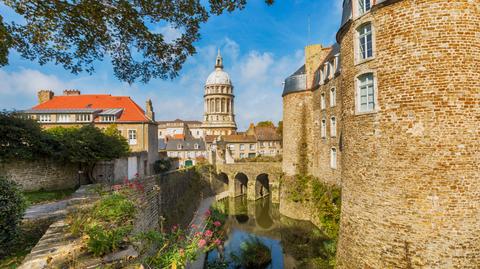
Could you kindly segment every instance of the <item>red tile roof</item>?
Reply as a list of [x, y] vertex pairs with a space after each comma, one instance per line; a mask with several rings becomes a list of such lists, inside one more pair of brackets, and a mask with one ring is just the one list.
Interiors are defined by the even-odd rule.
[[124, 110], [116, 121], [119, 122], [149, 122], [150, 120], [146, 117], [143, 109], [138, 105], [128, 96], [114, 96], [107, 94], [98, 94], [94, 95], [82, 94], [83, 95], [67, 96], [55, 96], [50, 100], [33, 107], [32, 110], [59, 109], [76, 109], [87, 108], [102, 109], [121, 108]]

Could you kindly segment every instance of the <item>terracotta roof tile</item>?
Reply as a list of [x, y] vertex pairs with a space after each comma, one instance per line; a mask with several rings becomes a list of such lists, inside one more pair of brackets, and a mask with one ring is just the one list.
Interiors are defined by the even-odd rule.
[[107, 94], [86, 95], [65, 96], [55, 96], [50, 100], [33, 107], [32, 110], [43, 110], [48, 109], [50, 110], [91, 108], [98, 109], [111, 109], [119, 108], [124, 109], [117, 121], [118, 122], [147, 122], [151, 121], [145, 116], [145, 111], [128, 96], [114, 96]]

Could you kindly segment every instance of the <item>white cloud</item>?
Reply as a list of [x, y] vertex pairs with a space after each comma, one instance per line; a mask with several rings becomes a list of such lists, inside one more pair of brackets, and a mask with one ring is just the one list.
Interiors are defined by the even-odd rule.
[[155, 109], [157, 120], [172, 120], [177, 118], [203, 120], [203, 98], [204, 84], [207, 77], [213, 70], [218, 46], [220, 47], [224, 58], [225, 69], [229, 73], [234, 84], [236, 118], [239, 130], [245, 130], [250, 122], [256, 122], [264, 120], [271, 120], [276, 122], [282, 118], [282, 102], [283, 80], [301, 66], [303, 62], [303, 51], [299, 50], [280, 57], [268, 51], [258, 51], [254, 50], [242, 52], [240, 46], [232, 39], [226, 38], [216, 45], [205, 46], [197, 48], [198, 54], [188, 59], [178, 79], [172, 81], [152, 80], [148, 85], [138, 84], [129, 85], [115, 80], [108, 67], [104, 70], [99, 70], [91, 76], [86, 75], [77, 77], [70, 75], [59, 76], [32, 69], [21, 69], [17, 71], [6, 71], [0, 70], [0, 108], [13, 108], [22, 109], [31, 107], [37, 103], [37, 98], [36, 94], [39, 89], [52, 89], [58, 95], [65, 89], [79, 89], [83, 93], [94, 93], [131, 96], [142, 108], [145, 104], [145, 100], [151, 97]]
[[170, 43], [181, 36], [182, 35], [182, 31], [176, 28], [169, 24], [168, 24], [164, 26], [160, 26], [154, 29], [152, 32], [156, 33], [160, 33], [163, 34], [164, 40], [168, 43]]

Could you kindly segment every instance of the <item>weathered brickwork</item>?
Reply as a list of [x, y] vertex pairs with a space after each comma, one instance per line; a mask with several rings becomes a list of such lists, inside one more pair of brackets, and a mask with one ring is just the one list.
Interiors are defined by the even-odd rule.
[[[308, 146], [312, 155], [309, 160], [312, 164], [309, 172], [325, 182], [342, 185], [342, 215], [337, 257], [337, 268], [477, 268], [480, 264], [480, 156], [480, 34], [480, 0], [408, 0], [398, 1], [387, 0], [377, 5], [359, 18], [354, 10], [353, 18], [344, 24], [337, 35], [341, 57], [341, 72], [337, 77], [319, 86], [284, 95], [284, 173], [292, 175], [298, 150], [294, 141], [302, 128], [312, 131]], [[368, 113], [357, 113], [357, 76], [370, 72], [374, 75], [376, 110]], [[355, 60], [358, 27], [368, 22], [372, 23], [374, 58], [360, 63]], [[311, 108], [311, 121], [302, 126], [300, 109], [295, 109], [299, 103]], [[337, 137], [330, 137], [329, 119], [334, 114], [337, 118]], [[333, 87], [337, 88], [337, 105], [330, 108], [328, 90]], [[337, 169], [331, 169], [329, 150], [337, 146]], [[327, 118], [327, 137], [322, 139], [320, 125], [322, 117]], [[326, 110], [320, 108], [321, 93], [326, 95]], [[356, 1], [352, 1], [356, 10]]]
[[0, 165], [0, 173], [3, 175], [19, 184], [24, 191], [36, 191], [41, 189], [48, 190], [58, 190], [62, 189], [73, 188], [79, 185], [85, 181], [79, 178], [78, 167], [71, 164], [63, 164], [48, 160], [39, 160], [30, 162], [22, 161], [13, 161]]

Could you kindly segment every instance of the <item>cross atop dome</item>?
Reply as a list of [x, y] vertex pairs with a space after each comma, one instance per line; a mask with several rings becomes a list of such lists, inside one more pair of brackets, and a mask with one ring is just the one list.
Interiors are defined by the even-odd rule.
[[223, 69], [223, 60], [220, 53], [220, 49], [218, 47], [218, 51], [216, 61], [215, 68], [218, 69]]

